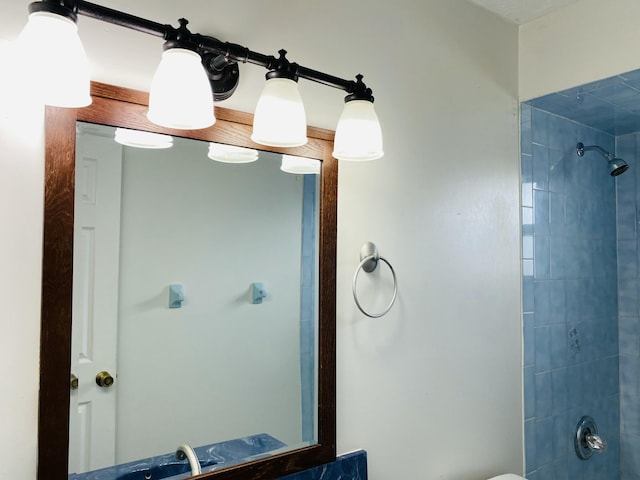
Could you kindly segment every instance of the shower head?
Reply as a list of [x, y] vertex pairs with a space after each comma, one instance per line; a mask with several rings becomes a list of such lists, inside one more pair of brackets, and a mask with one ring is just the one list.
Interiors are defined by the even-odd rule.
[[617, 158], [611, 153], [596, 145], [586, 146], [585, 147], [583, 143], [579, 142], [576, 147], [576, 151], [578, 156], [582, 157], [586, 151], [594, 150], [598, 152], [606, 159], [607, 159], [610, 173], [611, 176], [617, 176], [625, 172], [629, 167], [627, 163], [623, 159]]
[[627, 163], [623, 160], [619, 158], [614, 158], [608, 161], [610, 172], [610, 176], [617, 176], [625, 172], [629, 167]]

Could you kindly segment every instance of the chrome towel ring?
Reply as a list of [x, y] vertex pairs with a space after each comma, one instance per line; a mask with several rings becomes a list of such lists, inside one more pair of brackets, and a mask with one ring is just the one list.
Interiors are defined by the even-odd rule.
[[[397, 279], [395, 271], [390, 263], [385, 258], [380, 256], [375, 244], [371, 242], [367, 242], [361, 247], [360, 256], [361, 261], [359, 264], [354, 275], [352, 283], [352, 289], [355, 302], [361, 312], [368, 317], [373, 318], [379, 318], [389, 312], [395, 302], [397, 295]], [[363, 309], [358, 299], [356, 289], [358, 275], [361, 269], [370, 274], [376, 269], [380, 260], [387, 264], [393, 276], [394, 288], [393, 295], [389, 304], [381, 313], [373, 314], [369, 313]]]

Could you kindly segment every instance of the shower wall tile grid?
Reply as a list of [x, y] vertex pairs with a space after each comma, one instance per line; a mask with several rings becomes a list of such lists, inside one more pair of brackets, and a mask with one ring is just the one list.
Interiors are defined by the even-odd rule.
[[[586, 145], [597, 144], [610, 151], [614, 150], [615, 138], [611, 135], [523, 104], [522, 109], [522, 178], [524, 377], [525, 454], [527, 479], [532, 480], [558, 479], [619, 480], [620, 474], [618, 351], [615, 182], [608, 174], [606, 160], [592, 152], [581, 158], [576, 155], [576, 143], [581, 140]], [[576, 425], [583, 414], [592, 416], [609, 445], [608, 451], [587, 461], [580, 460], [574, 452], [573, 437]]]

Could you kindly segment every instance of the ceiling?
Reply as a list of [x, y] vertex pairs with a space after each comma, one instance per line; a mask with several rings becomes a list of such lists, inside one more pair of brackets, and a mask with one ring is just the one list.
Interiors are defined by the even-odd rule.
[[571, 4], [576, 3], [581, 0], [468, 0], [478, 5], [501, 16], [512, 22], [520, 25], [536, 19]]

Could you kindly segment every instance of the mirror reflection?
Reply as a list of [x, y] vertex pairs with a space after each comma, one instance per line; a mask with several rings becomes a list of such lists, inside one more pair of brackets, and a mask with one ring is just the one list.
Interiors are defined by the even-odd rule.
[[[73, 279], [72, 372], [79, 381], [71, 390], [69, 472], [80, 473], [174, 452], [179, 445], [203, 446], [263, 434], [260, 455], [292, 450], [317, 443], [317, 348], [318, 223], [319, 163], [304, 171], [276, 153], [242, 149], [225, 149], [222, 145], [176, 137], [160, 139], [163, 147], [149, 148], [140, 137], [130, 143], [114, 141], [116, 128], [77, 122]], [[203, 468], [203, 472], [228, 466], [217, 464]]]

